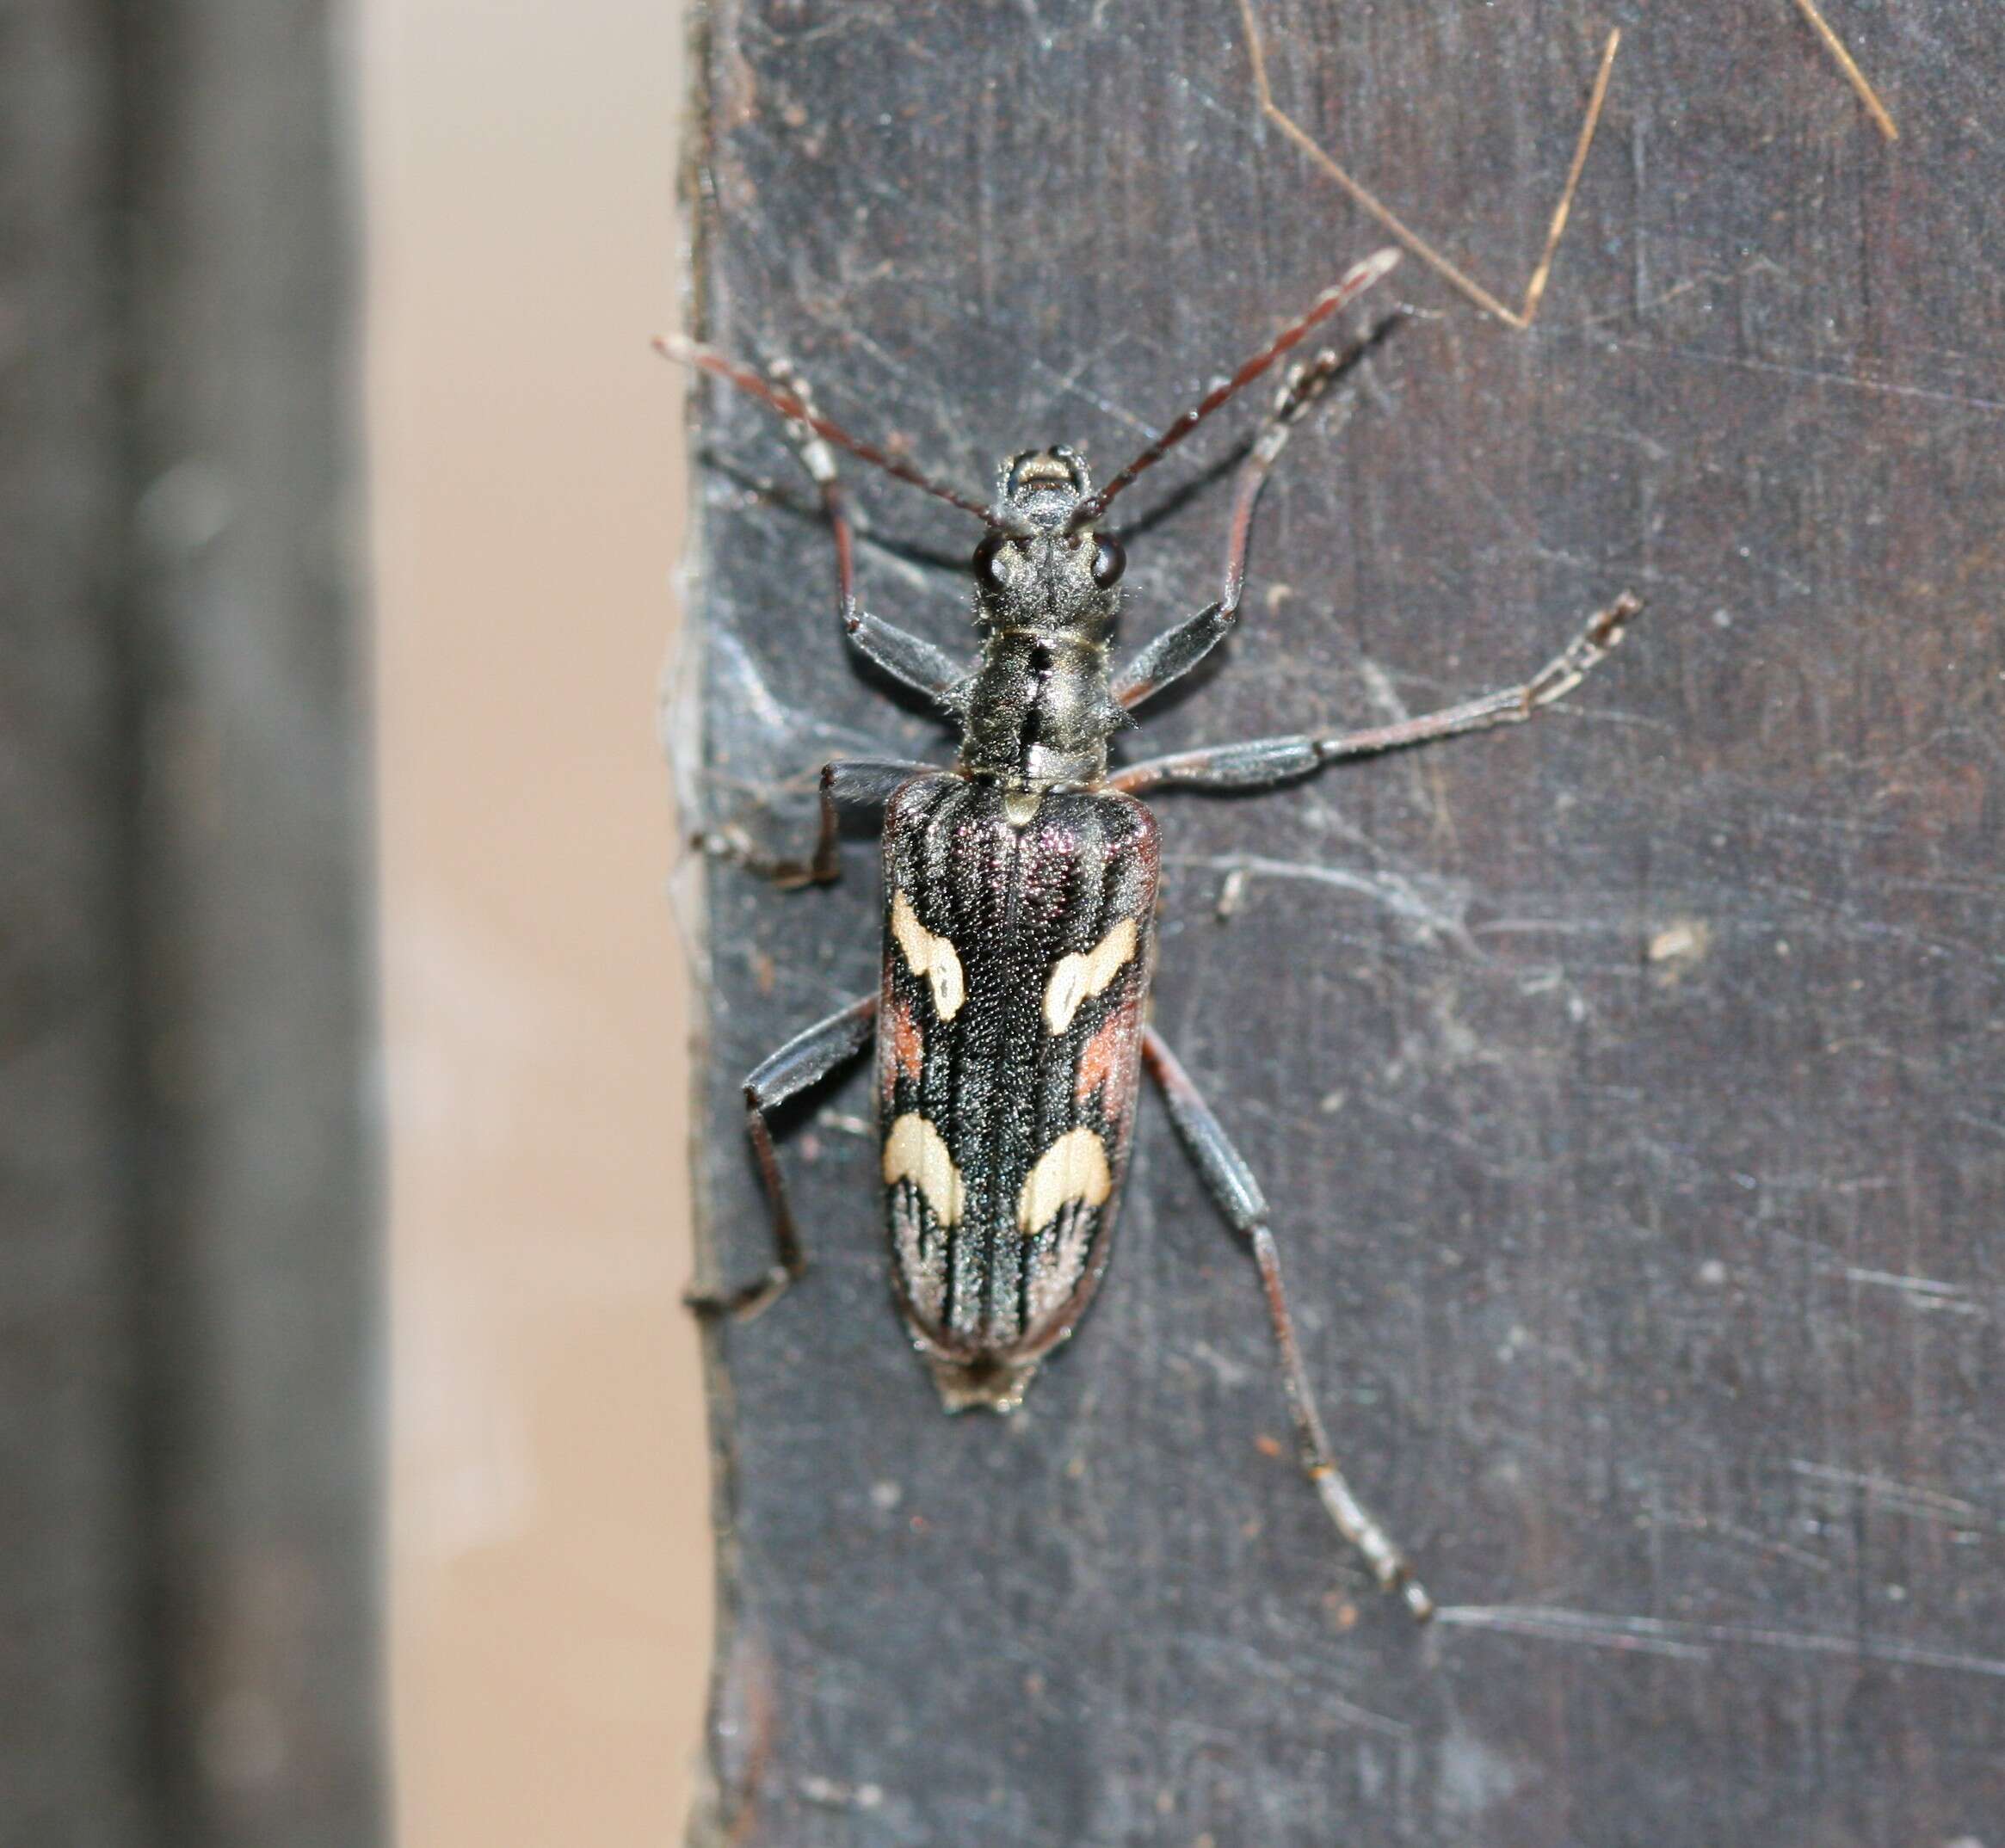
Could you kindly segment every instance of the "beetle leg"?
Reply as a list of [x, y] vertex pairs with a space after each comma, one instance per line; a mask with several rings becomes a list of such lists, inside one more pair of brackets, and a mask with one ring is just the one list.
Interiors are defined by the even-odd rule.
[[704, 831], [694, 837], [693, 845], [706, 854], [741, 866], [787, 889], [832, 882], [838, 877], [840, 834], [843, 816], [879, 816], [894, 791], [913, 776], [939, 773], [938, 765], [904, 760], [853, 759], [835, 761], [824, 765], [819, 777], [820, 821], [812, 854], [805, 859], [776, 857], [756, 846], [740, 829], [731, 826]]
[[1328, 348], [1290, 369], [1236, 476], [1221, 598], [1145, 644], [1114, 679], [1110, 696], [1124, 710], [1140, 703], [1195, 668], [1236, 625], [1240, 608], [1255, 508], [1269, 472], [1299, 422], [1343, 368], [1345, 356]]
[[688, 1294], [687, 1304], [702, 1318], [749, 1320], [770, 1305], [804, 1271], [805, 1260], [768, 1122], [768, 1112], [809, 1088], [864, 1051], [872, 1043], [879, 996], [873, 992], [804, 1031], [762, 1063], [746, 1079], [743, 1090], [747, 1112], [747, 1130], [772, 1213], [774, 1261], [762, 1276], [731, 1291]]
[[[958, 722], [964, 715], [972, 673], [931, 644], [870, 615], [861, 607], [855, 594], [854, 532], [848, 514], [846, 496], [831, 444], [804, 425], [789, 421], [782, 431], [816, 485], [834, 539], [836, 557], [837, 613], [846, 639], [888, 676], [931, 702], [946, 717]], [[782, 361], [771, 368], [774, 379], [811, 411], [814, 404], [808, 387], [790, 366]]]
[[1223, 790], [1271, 787], [1305, 775], [1331, 762], [1394, 750], [1448, 736], [1528, 719], [1576, 687], [1620, 640], [1626, 626], [1643, 608], [1639, 599], [1626, 592], [1589, 620], [1565, 649], [1526, 681], [1445, 709], [1384, 726], [1348, 732], [1302, 734], [1205, 748], [1143, 761], [1110, 774], [1108, 785], [1128, 794], [1170, 784]]
[[942, 716], [957, 724], [965, 720], [973, 673], [933, 644], [870, 614], [851, 602], [842, 612], [847, 642], [891, 679], [928, 700]]
[[1295, 1426], [1301, 1463], [1339, 1533], [1361, 1554], [1383, 1589], [1399, 1593], [1417, 1621], [1431, 1617], [1435, 1606], [1397, 1546], [1352, 1491], [1337, 1464], [1317, 1408], [1294, 1334], [1264, 1198], [1252, 1173], [1167, 1044], [1153, 1028], [1144, 1031], [1143, 1059], [1160, 1087], [1175, 1129], [1223, 1217], [1247, 1241], [1260, 1276], [1279, 1352], [1284, 1386]]

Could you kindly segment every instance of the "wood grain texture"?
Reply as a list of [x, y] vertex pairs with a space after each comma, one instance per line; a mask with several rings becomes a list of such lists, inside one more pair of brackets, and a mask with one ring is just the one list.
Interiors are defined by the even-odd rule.
[[[1903, 128], [1889, 147], [1793, 7], [1266, 5], [1275, 96], [1404, 217], [1508, 300], [1534, 262], [1608, 28], [1626, 30], [1604, 119], [1536, 326], [1504, 330], [1409, 259], [1388, 287], [1415, 311], [1281, 463], [1255, 539], [1245, 628], [1197, 689], [1151, 714], [1145, 751], [1413, 711], [1518, 678], [1625, 586], [1650, 606], [1621, 654], [1536, 725], [1338, 771], [1261, 799], [1162, 798], [1166, 899], [1156, 1019], [1249, 1154], [1274, 1204], [1306, 1349], [1348, 1467], [1447, 1607], [1426, 1635], [1370, 1593], [1297, 1477], [1254, 1283], [1152, 1106], [1144, 1109], [1119, 1251], [1099, 1304], [1014, 1421], [943, 1418], [889, 1310], [863, 1073], [794, 1119], [787, 1159], [814, 1268], [784, 1303], [713, 1348], [728, 1605], [707, 1837], [746, 1843], [1286, 1844], [1900, 1848], [1996, 1838], [2005, 1808], [2005, 1469], [2000, 1229], [2005, 1223], [2005, 294], [1996, 225], [2005, 50], [1993, 9], [1937, 0], [1849, 14], [1847, 39]], [[1235, 4], [715, 5], [707, 27], [700, 332], [738, 357], [797, 362], [830, 414], [978, 490], [1011, 449], [1071, 440], [1111, 466], [1384, 237], [1257, 114]], [[946, 755], [937, 732], [843, 659], [825, 540], [766, 414], [705, 391], [702, 607], [708, 812], [805, 840], [808, 770], [832, 754]], [[836, 890], [785, 896], [721, 869], [711, 881], [709, 1217], [715, 1262], [734, 1278], [766, 1261], [764, 1215], [738, 1130], [737, 1081], [783, 1037], [876, 982], [876, 879], [860, 842]], [[1124, 502], [1131, 644], [1213, 594], [1231, 429]], [[855, 471], [870, 607], [965, 648], [965, 586], [917, 555], [964, 556], [973, 523]], [[1214, 907], [1231, 869], [1251, 874], [1229, 921]]]
[[0, 120], [9, 158], [0, 212], [0, 1843], [348, 1847], [373, 1839], [379, 1818], [374, 1623], [373, 1137], [366, 1121], [365, 845], [348, 338], [349, 268], [328, 9], [315, 0], [180, 0], [140, 8], [22, 2], [0, 9]]

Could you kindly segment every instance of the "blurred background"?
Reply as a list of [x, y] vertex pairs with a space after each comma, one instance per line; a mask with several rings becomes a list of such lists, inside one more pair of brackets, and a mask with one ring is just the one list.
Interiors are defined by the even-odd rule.
[[709, 1635], [710, 1566], [697, 1344], [679, 1303], [691, 1273], [686, 1215], [683, 954], [666, 896], [675, 833], [654, 711], [671, 646], [671, 571], [681, 546], [682, 381], [648, 350], [648, 335], [681, 318], [676, 185], [683, 76], [682, 8], [654, 0], [499, 5], [472, 0], [358, 0], [367, 263], [366, 329], [384, 1040], [390, 1113], [390, 1665], [398, 1835], [405, 1844], [623, 1843], [679, 1839], [696, 1748]]
[[647, 348], [682, 312], [677, 179], [685, 22], [672, 3], [171, 0], [147, 7], [15, 0], [0, 9], [0, 1845], [620, 1843], [679, 1839], [693, 1782], [710, 1636], [711, 1568], [697, 1342], [678, 1301], [688, 1279], [685, 958], [667, 894], [676, 835], [656, 712], [674, 641], [682, 385]]

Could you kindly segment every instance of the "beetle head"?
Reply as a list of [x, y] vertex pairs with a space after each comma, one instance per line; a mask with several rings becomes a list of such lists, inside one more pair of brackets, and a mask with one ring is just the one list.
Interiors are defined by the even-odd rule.
[[1076, 523], [1077, 512], [1093, 488], [1083, 458], [1066, 447], [1020, 452], [1002, 464], [998, 484], [1000, 506], [1020, 524], [1020, 531], [994, 526], [975, 551], [972, 565], [977, 584], [977, 620], [988, 627], [1101, 627], [1111, 622], [1119, 609], [1117, 586], [1126, 564], [1125, 552], [1116, 539], [1095, 532], [1091, 523]]

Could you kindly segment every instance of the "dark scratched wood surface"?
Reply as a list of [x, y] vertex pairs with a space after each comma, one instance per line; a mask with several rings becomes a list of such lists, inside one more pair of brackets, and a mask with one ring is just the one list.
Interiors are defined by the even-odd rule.
[[[816, 1267], [788, 1300], [712, 1350], [727, 1543], [713, 1824], [748, 1844], [1286, 1844], [1891, 1848], [2005, 1840], [2005, 634], [1999, 510], [2005, 490], [2005, 21], [1987, 0], [1831, 7], [1903, 130], [1889, 146], [1788, 0], [1718, 7], [1277, 0], [1264, 9], [1275, 95], [1354, 172], [1501, 295], [1524, 286], [1610, 26], [1627, 34], [1545, 310], [1529, 334], [1501, 327], [1410, 258], [1384, 293], [1415, 311], [1375, 352], [1353, 403], [1303, 429], [1266, 502], [1243, 631], [1197, 691], [1151, 716], [1147, 749], [1414, 711], [1518, 677], [1625, 586], [1650, 605], [1631, 643], [1554, 717], [1248, 800], [1162, 799], [1168, 883], [1157, 1018], [1254, 1162], [1273, 1201], [1310, 1360], [1357, 1483], [1413, 1549], [1447, 1609], [1425, 1635], [1368, 1591], [1297, 1478], [1253, 1278], [1151, 1104], [1108, 1288], [1015, 1420], [943, 1417], [889, 1309], [861, 1074], [795, 1116], [787, 1147]], [[832, 414], [978, 488], [1011, 448], [1067, 439], [1114, 463], [1385, 235], [1257, 114], [1242, 21], [1231, 0], [1026, 4], [717, 4], [707, 23], [699, 311], [706, 336], [738, 355], [799, 362]], [[709, 812], [783, 832], [807, 825], [799, 773], [842, 751], [945, 752], [945, 740], [847, 662], [831, 618], [828, 546], [760, 410], [706, 391], [701, 588]], [[766, 1222], [738, 1130], [737, 1081], [783, 1038], [874, 983], [874, 859], [859, 840], [835, 890], [782, 896], [726, 870], [711, 881], [708, 1209], [713, 1260], [734, 1277], [764, 1261]], [[1211, 595], [1226, 496], [1205, 473], [1250, 425], [1244, 410], [1131, 497], [1130, 640]], [[965, 554], [970, 522], [856, 469], [868, 602], [946, 644], [966, 646], [962, 585], [914, 553]]]

